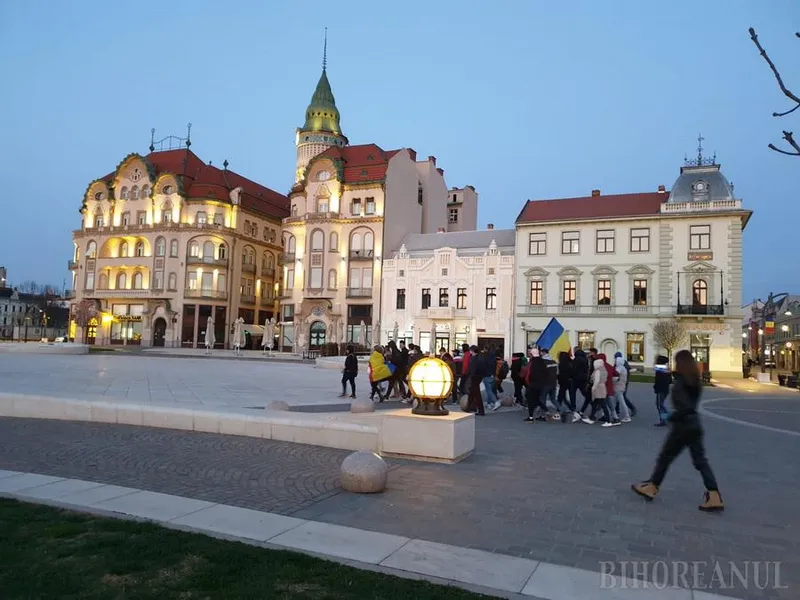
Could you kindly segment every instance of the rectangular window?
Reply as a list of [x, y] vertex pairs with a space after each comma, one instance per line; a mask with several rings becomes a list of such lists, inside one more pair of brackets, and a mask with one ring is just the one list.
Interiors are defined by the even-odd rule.
[[214, 214], [214, 224], [219, 225], [224, 225], [224, 217], [223, 213], [219, 212], [218, 212]]
[[196, 217], [196, 223], [199, 224], [206, 224], [207, 222], [207, 213], [203, 211], [198, 211]]
[[93, 290], [95, 285], [94, 279], [95, 275], [93, 271], [89, 271], [91, 272], [87, 272], [86, 279], [86, 284], [85, 289], [89, 290]]
[[174, 291], [177, 289], [177, 277], [175, 273], [170, 273], [168, 281], [168, 289]]
[[533, 233], [529, 234], [529, 255], [546, 255], [546, 233], [542, 232], [543, 233]]
[[196, 290], [198, 288], [197, 283], [197, 272], [195, 271], [191, 271], [188, 275], [188, 289], [192, 290]]
[[613, 253], [615, 244], [615, 230], [598, 230], [596, 233], [596, 253]]
[[647, 293], [647, 280], [633, 280], [633, 304], [640, 306], [646, 306], [648, 302]]
[[319, 198], [317, 201], [316, 213], [324, 213], [328, 212], [329, 200], [328, 198]]
[[467, 292], [466, 288], [457, 288], [457, 309], [464, 310], [467, 308]]
[[398, 272], [398, 277], [402, 278], [403, 277], [405, 276], [404, 270], [402, 269], [401, 268]]
[[449, 211], [449, 223], [453, 224], [458, 223], [458, 212], [459, 212], [457, 208], [451, 208]]
[[587, 351], [595, 347], [595, 332], [585, 331], [578, 331], [578, 345], [582, 350]]
[[213, 273], [203, 273], [201, 281], [202, 289], [205, 291], [209, 291], [213, 290], [213, 280], [214, 276]]
[[696, 225], [694, 226], [690, 226], [690, 250], [709, 250], [711, 246], [710, 241], [710, 225]]
[[574, 280], [567, 280], [563, 282], [563, 305], [576, 305], [577, 289], [577, 282]]
[[321, 289], [323, 285], [323, 271], [322, 267], [312, 267], [310, 271], [310, 288], [315, 289]]
[[376, 211], [375, 201], [374, 198], [367, 197], [365, 201], [365, 215], [374, 215]]
[[426, 309], [430, 308], [431, 302], [431, 297], [430, 288], [422, 288], [422, 303], [421, 308]]
[[294, 315], [294, 307], [293, 303], [288, 305], [282, 305], [282, 318], [284, 322], [292, 322]]
[[289, 290], [294, 289], [295, 285], [294, 277], [295, 273], [294, 269], [287, 269], [287, 274], [285, 286], [285, 289]]
[[630, 231], [630, 252], [650, 252], [650, 232], [649, 228], [632, 228]]
[[296, 204], [292, 204], [291, 207], [291, 216], [293, 216], [293, 217], [298, 215], [298, 208]]
[[626, 333], [626, 352], [628, 361], [634, 363], [643, 363], [645, 359], [644, 348], [644, 333]]
[[172, 223], [172, 212], [169, 210], [163, 212], [162, 216], [162, 220], [164, 224], [167, 224]]
[[543, 305], [543, 282], [540, 280], [534, 280], [530, 282], [530, 305], [540, 306]]
[[449, 307], [449, 288], [439, 288], [439, 307]]
[[404, 310], [406, 301], [405, 289], [400, 288], [396, 290], [396, 309], [400, 310]]
[[580, 232], [576, 231], [568, 231], [566, 232], [562, 232], [562, 254], [580, 254]]
[[159, 290], [163, 289], [163, 271], [155, 271], [153, 279], [152, 289]]
[[360, 198], [354, 198], [351, 203], [351, 215], [356, 216], [361, 215], [361, 202]]
[[489, 268], [488, 269], [488, 275], [493, 276], [491, 275], [495, 275], [495, 268], [491, 267]]
[[146, 211], [138, 211], [137, 214], [137, 224], [140, 225], [145, 225], [146, 223]]
[[121, 216], [121, 225], [124, 226], [128, 226], [130, 223], [130, 213], [128, 212], [123, 212]]
[[611, 280], [604, 279], [597, 282], [598, 289], [597, 290], [597, 303], [602, 306], [611, 304]]
[[318, 252], [315, 252], [311, 254], [311, 266], [313, 267], [322, 266], [322, 254]]
[[424, 201], [424, 191], [422, 185], [420, 185], [422, 184], [418, 185], [418, 195], [417, 199], [419, 205], [422, 205]]
[[485, 307], [488, 310], [495, 310], [497, 307], [497, 301], [496, 288], [492, 287], [493, 288], [486, 288]]
[[361, 289], [362, 285], [361, 278], [361, 268], [351, 268], [349, 274], [349, 283], [348, 287], [355, 289]]
[[103, 217], [98, 215], [95, 219], [95, 227], [100, 228], [102, 228], [104, 225]]

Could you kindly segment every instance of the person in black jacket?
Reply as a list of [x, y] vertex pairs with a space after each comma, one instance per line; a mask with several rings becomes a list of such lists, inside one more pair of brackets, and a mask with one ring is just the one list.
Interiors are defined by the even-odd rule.
[[342, 393], [339, 397], [345, 397], [347, 382], [349, 382], [351, 387], [351, 393], [350, 398], [356, 399], [356, 387], [355, 382], [358, 372], [358, 363], [353, 346], [347, 346], [347, 355], [345, 361], [342, 379]]
[[575, 395], [577, 399], [577, 393], [579, 390], [583, 397], [583, 403], [581, 409], [575, 412], [579, 421], [583, 414], [592, 404], [592, 399], [589, 387], [590, 363], [585, 352], [579, 347], [574, 348], [573, 371], [573, 385], [575, 389]]
[[574, 417], [576, 410], [576, 401], [575, 390], [573, 381], [574, 375], [573, 361], [568, 352], [560, 352], [558, 363], [558, 403], [562, 410], [562, 423], [574, 422], [580, 419]]
[[669, 393], [672, 380], [672, 376], [669, 370], [668, 363], [668, 358], [662, 355], [657, 357], [654, 369], [655, 380], [653, 388], [656, 396], [656, 406], [659, 417], [659, 422], [655, 425], [661, 427], [666, 426], [666, 421], [668, 414], [665, 405], [665, 401]]
[[[546, 421], [547, 410], [544, 398], [543, 391], [547, 385], [548, 379], [548, 371], [547, 364], [541, 356], [538, 349], [532, 348], [530, 351], [530, 361], [523, 372], [523, 376], [526, 388], [526, 397], [528, 409], [528, 417], [524, 419], [527, 422], [542, 421]], [[534, 418], [534, 413], [537, 406], [541, 409], [542, 413], [538, 417]]]
[[650, 479], [632, 486], [633, 491], [648, 500], [654, 499], [670, 465], [685, 447], [689, 448], [694, 467], [701, 473], [706, 490], [704, 501], [698, 508], [703, 511], [722, 511], [724, 507], [715, 477], [706, 457], [703, 441], [704, 433], [698, 412], [702, 389], [699, 370], [696, 361], [689, 350], [680, 350], [675, 357], [676, 370], [672, 392], [672, 402], [674, 410], [669, 419], [671, 427], [658, 458]]
[[480, 385], [484, 378], [492, 373], [487, 352], [479, 353], [477, 346], [472, 345], [470, 349], [471, 356], [468, 367], [469, 384], [468, 403], [466, 412], [475, 412], [479, 416], [485, 416], [485, 409], [480, 389]]
[[510, 369], [510, 376], [514, 386], [514, 392], [515, 404], [523, 407], [524, 401], [522, 390], [524, 386], [524, 382], [521, 374], [526, 362], [524, 353], [519, 352], [517, 353], [513, 353]]

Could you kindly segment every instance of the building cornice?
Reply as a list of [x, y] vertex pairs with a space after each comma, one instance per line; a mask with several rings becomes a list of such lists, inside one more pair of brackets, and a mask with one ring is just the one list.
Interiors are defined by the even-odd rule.
[[661, 213], [653, 215], [645, 215], [610, 217], [563, 219], [548, 221], [540, 221], [516, 223], [514, 227], [518, 230], [528, 228], [547, 226], [590, 224], [641, 221], [669, 221], [683, 219], [714, 218], [724, 216], [738, 216], [742, 218], [742, 228], [744, 228], [752, 215], [754, 211], [746, 209], [735, 209], [735, 210], [675, 213]]

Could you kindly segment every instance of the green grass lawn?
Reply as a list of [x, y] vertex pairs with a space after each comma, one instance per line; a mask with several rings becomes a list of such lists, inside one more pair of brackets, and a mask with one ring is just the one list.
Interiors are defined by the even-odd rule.
[[195, 600], [222, 598], [228, 599], [321, 600], [371, 599], [392, 600], [474, 600], [485, 597], [462, 590], [365, 571], [293, 552], [266, 549], [168, 529], [153, 524], [103, 518], [0, 498], [0, 596], [4, 599], [164, 599]]
[[631, 373], [629, 377], [629, 382], [648, 383], [654, 383], [655, 380], [653, 375], [650, 375], [642, 373]]

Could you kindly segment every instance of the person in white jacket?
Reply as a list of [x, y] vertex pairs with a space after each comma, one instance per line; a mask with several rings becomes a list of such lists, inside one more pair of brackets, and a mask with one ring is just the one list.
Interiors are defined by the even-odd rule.
[[[591, 376], [591, 391], [593, 407], [591, 415], [595, 412], [597, 407], [602, 408], [606, 421], [602, 427], [612, 427], [614, 420], [609, 412], [607, 386], [608, 375], [605, 366], [605, 361], [601, 359], [596, 359], [593, 363], [593, 370]], [[590, 418], [582, 418], [581, 420], [587, 424], [592, 424], [595, 422]]]
[[618, 375], [613, 380], [616, 404], [618, 405], [619, 417], [622, 423], [627, 423], [631, 422], [631, 416], [624, 396], [628, 381], [628, 372], [625, 366], [625, 361], [623, 357], [617, 357], [615, 363], [616, 371]]

